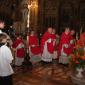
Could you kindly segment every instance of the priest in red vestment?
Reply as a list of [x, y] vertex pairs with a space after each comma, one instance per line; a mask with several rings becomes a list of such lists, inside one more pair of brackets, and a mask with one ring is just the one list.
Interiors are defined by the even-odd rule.
[[69, 53], [70, 48], [69, 50], [70, 38], [70, 29], [69, 28], [65, 28], [65, 32], [62, 33], [59, 45], [59, 50], [58, 48], [59, 54], [59, 63], [66, 64], [70, 63], [69, 62], [69, 57], [68, 59]]
[[24, 44], [23, 40], [20, 34], [17, 34], [17, 37], [13, 43], [12, 47], [15, 49], [15, 65], [18, 66], [22, 65], [22, 63], [24, 60], [25, 55]]
[[31, 32], [27, 40], [28, 40], [28, 44], [29, 50], [30, 61], [33, 63], [39, 62], [41, 59], [41, 51], [38, 40], [37, 36], [36, 36], [34, 31], [31, 31]]
[[52, 62], [52, 58], [54, 49], [53, 44], [52, 35], [52, 31], [53, 31], [51, 27], [48, 28], [48, 29], [42, 37], [41, 40], [41, 47], [42, 57], [42, 61], [47, 62]]

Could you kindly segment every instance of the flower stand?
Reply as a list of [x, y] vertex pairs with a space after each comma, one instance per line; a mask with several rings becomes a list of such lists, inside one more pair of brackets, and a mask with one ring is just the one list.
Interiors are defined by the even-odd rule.
[[81, 68], [76, 68], [77, 72], [76, 77], [79, 78], [83, 78], [83, 73], [82, 75], [83, 69]]
[[71, 74], [71, 79], [74, 84], [81, 85], [85, 85], [85, 78], [83, 79], [77, 78], [76, 76], [72, 75]]
[[[83, 75], [85, 75], [82, 69], [76, 69], [77, 71], [77, 75], [74, 71], [74, 74], [71, 74], [71, 79], [74, 84], [81, 85], [85, 85], [85, 76]], [[82, 72], [83, 72], [83, 73], [82, 74]]]

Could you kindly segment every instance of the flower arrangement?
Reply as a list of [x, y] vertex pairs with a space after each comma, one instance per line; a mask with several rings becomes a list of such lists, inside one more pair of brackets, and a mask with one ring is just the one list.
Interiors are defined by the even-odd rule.
[[85, 66], [85, 46], [82, 40], [77, 40], [74, 48], [73, 54], [71, 56], [71, 61], [72, 65], [76, 68], [84, 68]]

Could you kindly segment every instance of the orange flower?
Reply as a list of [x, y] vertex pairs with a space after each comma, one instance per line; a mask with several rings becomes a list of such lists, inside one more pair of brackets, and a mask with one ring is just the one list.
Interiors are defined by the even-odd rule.
[[81, 40], [80, 39], [78, 43], [81, 47], [84, 46], [84, 42]]
[[72, 59], [73, 62], [77, 61], [75, 60], [77, 59]]
[[85, 60], [85, 56], [82, 56], [82, 60]]
[[75, 59], [77, 57], [74, 55], [72, 55], [72, 59]]
[[75, 46], [76, 50], [77, 49], [81, 47], [78, 45]]
[[72, 58], [71, 62], [75, 65], [78, 66], [76, 65], [80, 66], [83, 66], [85, 63], [85, 62], [81, 62], [84, 61], [85, 61], [85, 53], [83, 47], [84, 49], [85, 43], [85, 42], [83, 42], [85, 41], [85, 37], [84, 37], [84, 41], [82, 39], [77, 40], [75, 43], [74, 51], [72, 55], [71, 54]]

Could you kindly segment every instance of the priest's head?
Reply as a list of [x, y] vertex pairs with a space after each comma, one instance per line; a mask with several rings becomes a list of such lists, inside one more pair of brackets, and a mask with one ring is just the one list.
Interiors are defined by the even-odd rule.
[[48, 31], [51, 35], [53, 30], [52, 28], [53, 27], [48, 27]]
[[53, 27], [52, 34], [56, 34], [56, 31]]
[[31, 36], [34, 36], [36, 34], [34, 30], [31, 30], [30, 33]]
[[5, 22], [2, 20], [0, 20], [0, 29], [3, 29], [5, 26]]
[[70, 28], [69, 27], [65, 27], [65, 34], [67, 34], [67, 36], [70, 32]]

